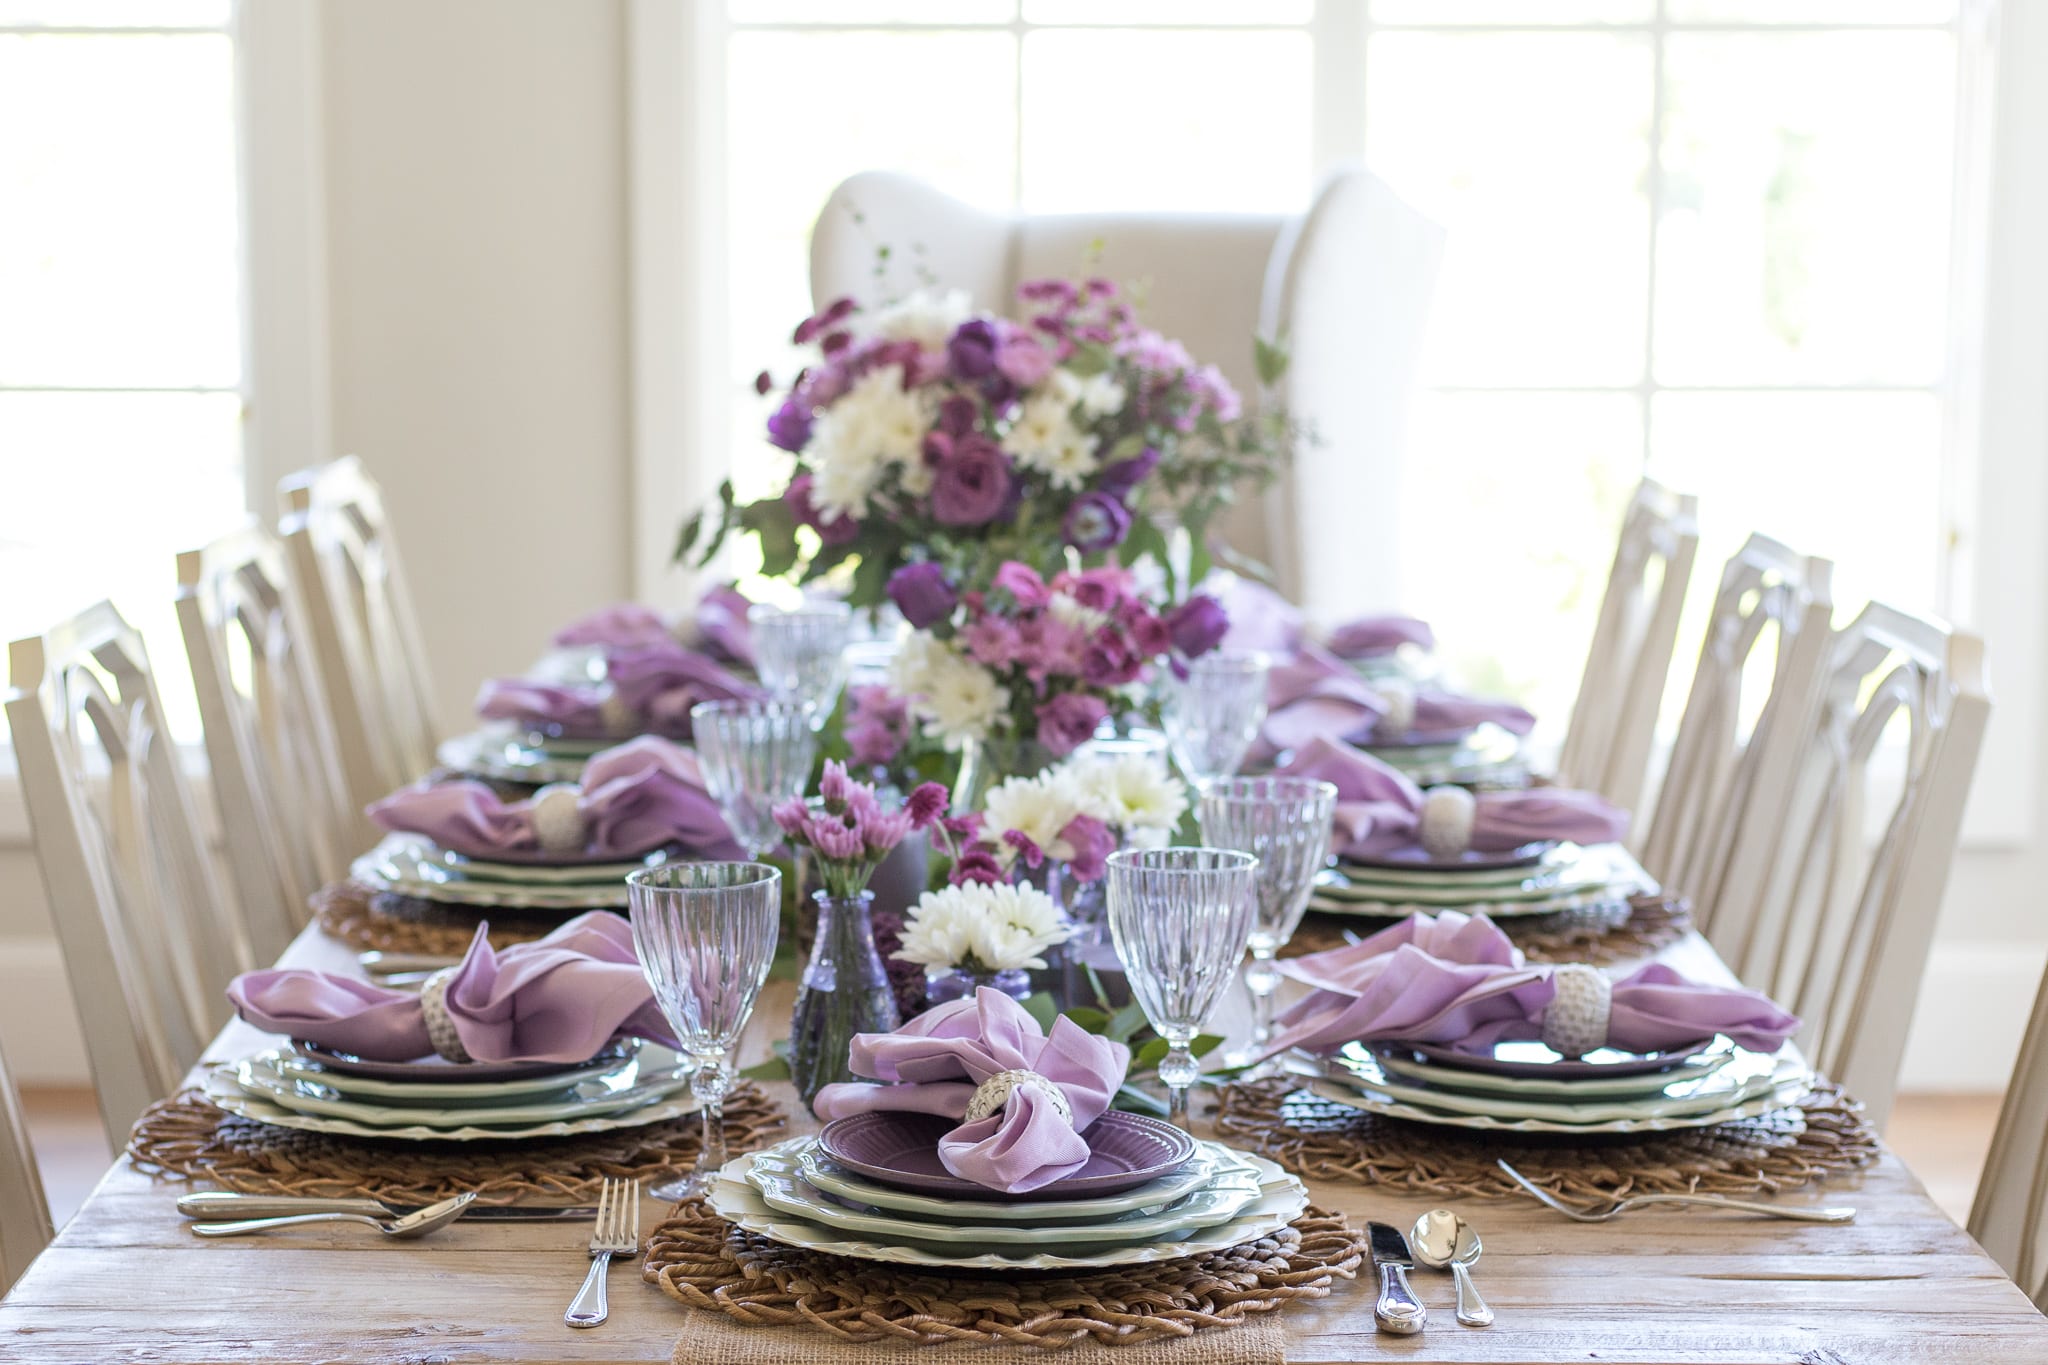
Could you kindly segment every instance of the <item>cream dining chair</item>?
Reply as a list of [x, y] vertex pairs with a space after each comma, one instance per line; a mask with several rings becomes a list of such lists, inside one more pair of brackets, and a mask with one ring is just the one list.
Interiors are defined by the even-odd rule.
[[1731, 845], [1721, 924], [1740, 951], [1722, 951], [1739, 976], [1803, 1017], [1798, 1041], [1818, 1068], [1842, 1083], [1881, 1127], [1888, 1114], [1990, 709], [1981, 641], [1873, 601], [1829, 639], [1820, 693], [1800, 735], [1773, 732], [1768, 741], [1793, 755], [1782, 778], [1783, 808], [1772, 821], [1746, 820]]
[[0, 1293], [4, 1293], [54, 1236], [51, 1216], [16, 1089], [4, 1060], [0, 1055]]
[[254, 523], [178, 558], [177, 614], [199, 704], [215, 796], [232, 873], [248, 918], [254, 956], [272, 962], [306, 921], [310, 898], [321, 886], [345, 875], [348, 854], [371, 841], [367, 822], [347, 805], [330, 714], [310, 652], [310, 635], [301, 603], [286, 573], [283, 546]]
[[280, 483], [281, 528], [292, 582], [307, 610], [319, 685], [328, 700], [349, 803], [355, 810], [422, 775], [434, 765], [433, 692], [423, 645], [397, 547], [386, 517], [381, 490], [354, 455], [289, 476]]
[[1741, 956], [1747, 923], [1729, 925], [1722, 914], [1723, 886], [1741, 830], [1774, 828], [1783, 816], [1785, 784], [1818, 693], [1829, 640], [1832, 563], [1802, 555], [1767, 537], [1753, 534], [1724, 566], [1708, 620], [1697, 667], [1641, 850], [1643, 864], [1654, 876], [1690, 899], [1696, 925], [1731, 963]]
[[9, 656], [11, 688], [5, 702], [38, 861], [88, 1052], [103, 1121], [117, 1151], [142, 1108], [177, 1085], [228, 1013], [224, 986], [253, 963], [246, 934], [216, 878], [175, 743], [167, 729], [140, 635], [104, 601], [41, 635], [13, 642]]
[[1672, 661], [1682, 608], [1698, 548], [1697, 499], [1645, 479], [1638, 487], [1625, 515], [1585, 665], [1557, 765], [1557, 778], [1561, 785], [1599, 791], [1617, 806], [1636, 812], [1642, 803], [1660, 707]]
[[1444, 232], [1368, 172], [1351, 169], [1328, 178], [1303, 214], [1110, 213], [1015, 215], [982, 211], [907, 176], [880, 171], [856, 175], [837, 187], [817, 220], [811, 243], [811, 293], [819, 306], [846, 295], [874, 305], [928, 284], [964, 290], [978, 306], [1008, 312], [1020, 280], [1085, 273], [1141, 287], [1145, 323], [1184, 342], [1197, 360], [1215, 362], [1249, 402], [1256, 394], [1252, 336], [1283, 337], [1292, 359], [1279, 396], [1316, 437], [1296, 451], [1292, 467], [1268, 497], [1238, 505], [1224, 520], [1220, 537], [1235, 550], [1272, 567], [1281, 590], [1315, 619], [1336, 620], [1390, 606], [1399, 584], [1393, 498], [1416, 365], [1444, 244]]
[[2038, 1305], [2048, 1305], [2048, 1141], [2043, 1140], [2048, 1131], [2048, 975], [2043, 978], [2005, 1096], [1969, 1214], [1968, 1231]]

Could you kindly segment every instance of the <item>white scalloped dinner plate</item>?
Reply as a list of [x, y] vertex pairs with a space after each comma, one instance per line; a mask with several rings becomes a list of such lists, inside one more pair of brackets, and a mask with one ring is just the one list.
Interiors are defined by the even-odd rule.
[[637, 1050], [580, 1067], [495, 1079], [464, 1081], [458, 1068], [442, 1068], [444, 1074], [457, 1079], [396, 1079], [359, 1074], [324, 1065], [318, 1055], [283, 1046], [256, 1055], [277, 1068], [286, 1078], [328, 1087], [343, 1094], [365, 1099], [445, 1108], [459, 1105], [502, 1104], [522, 1096], [553, 1094], [571, 1089], [581, 1082], [638, 1070]]
[[626, 908], [629, 903], [625, 881], [559, 885], [470, 880], [441, 862], [441, 850], [429, 840], [414, 834], [392, 834], [350, 864], [353, 878], [381, 890], [418, 898], [475, 907], [575, 911], [597, 908]]
[[1439, 1111], [1504, 1119], [1540, 1119], [1581, 1126], [1596, 1122], [1673, 1117], [1721, 1111], [1811, 1080], [1811, 1071], [1793, 1048], [1779, 1055], [1740, 1051], [1729, 1064], [1706, 1076], [1672, 1081], [1665, 1089], [1637, 1096], [1582, 1099], [1516, 1098], [1499, 1094], [1476, 1094], [1391, 1079], [1371, 1056], [1327, 1060], [1323, 1078], [1360, 1092]]
[[444, 766], [464, 774], [504, 781], [537, 785], [579, 781], [585, 764], [584, 758], [551, 755], [529, 745], [524, 732], [516, 727], [491, 726], [445, 740], [437, 750], [436, 759]]
[[1290, 1224], [1308, 1206], [1306, 1187], [1268, 1160], [1245, 1154], [1259, 1171], [1265, 1194], [1234, 1219], [1171, 1241], [1148, 1241], [1101, 1247], [1072, 1256], [1041, 1252], [1025, 1255], [991, 1252], [965, 1256], [939, 1244], [865, 1240], [773, 1209], [745, 1178], [752, 1154], [728, 1162], [708, 1199], [714, 1211], [730, 1222], [784, 1245], [857, 1259], [953, 1269], [1020, 1270], [1054, 1270], [1142, 1264], [1206, 1254], [1267, 1236]]
[[343, 1119], [296, 1112], [242, 1090], [235, 1080], [233, 1063], [210, 1071], [202, 1089], [207, 1099], [221, 1109], [242, 1117], [287, 1128], [357, 1137], [427, 1141], [501, 1141], [533, 1138], [574, 1136], [639, 1126], [692, 1114], [701, 1107], [688, 1093], [677, 1094], [659, 1103], [591, 1118], [506, 1127], [435, 1127], [419, 1124], [400, 1127], [378, 1127]]
[[1327, 1080], [1314, 1081], [1307, 1089], [1318, 1096], [1362, 1111], [1434, 1125], [1494, 1131], [1576, 1134], [1659, 1132], [1709, 1126], [1754, 1117], [1795, 1106], [1811, 1089], [1810, 1079], [1801, 1079], [1757, 1098], [1706, 1113], [1575, 1123], [1530, 1118], [1506, 1119], [1483, 1115], [1452, 1113], [1398, 1101]]
[[383, 1130], [395, 1127], [499, 1127], [578, 1119], [629, 1110], [665, 1100], [688, 1085], [692, 1071], [655, 1067], [642, 1072], [638, 1067], [558, 1088], [553, 1094], [506, 1099], [494, 1104], [383, 1104], [343, 1094], [321, 1083], [298, 1080], [260, 1056], [226, 1064], [238, 1086], [249, 1094], [294, 1111], [346, 1120]]

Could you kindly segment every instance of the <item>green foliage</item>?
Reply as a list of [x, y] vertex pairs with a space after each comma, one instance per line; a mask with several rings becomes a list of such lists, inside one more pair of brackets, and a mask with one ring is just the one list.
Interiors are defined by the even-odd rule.
[[777, 1039], [771, 1045], [774, 1055], [768, 1060], [738, 1071], [737, 1075], [743, 1078], [767, 1081], [789, 1081], [792, 1075], [788, 1059], [790, 1043], [785, 1039]]
[[1255, 372], [1261, 385], [1270, 388], [1278, 383], [1284, 376], [1290, 362], [1290, 355], [1285, 339], [1280, 337], [1270, 339], [1253, 336]]

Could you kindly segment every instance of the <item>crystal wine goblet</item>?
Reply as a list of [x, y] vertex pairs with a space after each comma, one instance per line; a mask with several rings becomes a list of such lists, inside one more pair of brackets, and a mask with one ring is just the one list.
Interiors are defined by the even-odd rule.
[[846, 652], [852, 633], [852, 610], [844, 602], [811, 602], [791, 610], [768, 604], [755, 604], [748, 613], [757, 670], [762, 684], [776, 699], [810, 707], [812, 727], [821, 727], [832, 713], [849, 671]]
[[699, 703], [690, 710], [694, 739], [707, 789], [721, 806], [734, 837], [752, 859], [779, 843], [781, 835], [771, 813], [776, 804], [803, 793], [809, 780], [817, 742], [809, 710], [799, 704], [776, 701], [719, 701]]
[[1163, 724], [1174, 758], [1188, 780], [1198, 786], [1206, 780], [1235, 774], [1266, 717], [1269, 660], [1262, 652], [1218, 649], [1188, 662], [1186, 678], [1168, 678], [1164, 684]]
[[774, 953], [781, 913], [781, 873], [771, 866], [752, 862], [679, 862], [633, 871], [627, 878], [632, 933], [637, 954], [657, 1004], [681, 1045], [698, 1064], [691, 1087], [703, 1108], [703, 1142], [697, 1165], [689, 1175], [651, 1191], [655, 1196], [672, 1202], [707, 1192], [726, 1160], [722, 1106], [734, 1080], [728, 1057], [752, 1011]]
[[1107, 910], [1112, 938], [1138, 1004], [1170, 1049], [1157, 1070], [1168, 1089], [1170, 1119], [1185, 1128], [1188, 1090], [1200, 1072], [1190, 1044], [1211, 1013], [1244, 953], [1255, 915], [1257, 858], [1240, 851], [1200, 847], [1119, 850], [1107, 859]]

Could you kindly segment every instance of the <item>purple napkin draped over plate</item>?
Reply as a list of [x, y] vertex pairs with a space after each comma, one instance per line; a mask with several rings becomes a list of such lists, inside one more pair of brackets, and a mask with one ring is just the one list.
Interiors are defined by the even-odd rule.
[[1588, 976], [1605, 981], [1606, 1017], [1590, 1043], [1637, 1052], [1656, 1050], [1725, 1034], [1742, 1048], [1775, 1053], [1799, 1028], [1800, 1020], [1754, 990], [1692, 984], [1664, 963], [1652, 962], [1617, 980], [1582, 964], [1530, 965], [1491, 919], [1447, 910], [1433, 917], [1417, 915], [1353, 945], [1278, 963], [1282, 973], [1315, 989], [1283, 1014], [1265, 1056], [1294, 1047], [1327, 1054], [1355, 1041], [1416, 1041], [1481, 1052], [1502, 1041], [1536, 1039], [1584, 1025], [1586, 1019], [1546, 1020], [1561, 988], [1580, 995]]
[[731, 585], [710, 589], [698, 602], [695, 617], [695, 645], [726, 663], [752, 670], [755, 662], [748, 613], [752, 602]]
[[[1321, 736], [1361, 744], [1382, 740], [1395, 743], [1410, 734], [1461, 734], [1483, 723], [1494, 723], [1520, 736], [1534, 728], [1535, 716], [1514, 703], [1463, 696], [1432, 687], [1412, 688], [1404, 682], [1367, 680], [1329, 648], [1310, 644], [1274, 665], [1268, 679], [1268, 716], [1261, 734], [1267, 754], [1298, 748]], [[1398, 733], [1380, 734], [1389, 725], [1399, 725]]]
[[972, 997], [937, 1006], [892, 1032], [856, 1035], [848, 1059], [854, 1073], [894, 1084], [841, 1083], [823, 1087], [812, 1107], [822, 1120], [872, 1111], [909, 1111], [963, 1120], [978, 1087], [1001, 1071], [1032, 1071], [1059, 1089], [1071, 1110], [1071, 1119], [1062, 1115], [1048, 1094], [1032, 1084], [1015, 1087], [1002, 1110], [951, 1130], [939, 1143], [940, 1162], [953, 1174], [992, 1189], [1016, 1194], [1034, 1190], [1082, 1169], [1091, 1153], [1081, 1134], [1107, 1110], [1129, 1067], [1129, 1049], [1121, 1044], [1088, 1032], [1061, 1016], [1048, 1035], [1015, 999], [984, 986]]
[[1303, 617], [1299, 608], [1271, 588], [1243, 576], [1231, 575], [1214, 580], [1213, 594], [1225, 609], [1228, 627], [1220, 646], [1228, 649], [1261, 651], [1278, 658], [1291, 654], [1301, 646], [1305, 634]]
[[384, 830], [422, 834], [441, 847], [473, 857], [539, 861], [536, 855], [552, 854], [559, 863], [629, 859], [672, 844], [701, 856], [726, 859], [741, 856], [717, 801], [707, 792], [695, 753], [656, 736], [644, 736], [594, 755], [587, 764], [580, 784], [547, 789], [521, 801], [507, 801], [482, 782], [461, 780], [426, 783], [399, 790], [368, 807], [369, 818]]
[[1408, 616], [1387, 614], [1364, 617], [1338, 626], [1329, 633], [1327, 645], [1331, 653], [1345, 659], [1366, 659], [1380, 657], [1393, 653], [1403, 645], [1414, 645], [1425, 651], [1433, 650], [1435, 643], [1433, 631], [1427, 622]]
[[[1459, 809], [1464, 798], [1439, 799], [1376, 757], [1335, 739], [1317, 738], [1304, 745], [1280, 774], [1328, 781], [1338, 789], [1338, 800], [1333, 826], [1334, 852], [1378, 859], [1423, 845], [1424, 813], [1432, 799]], [[1588, 844], [1618, 841], [1626, 834], [1630, 815], [1591, 791], [1547, 787], [1507, 791], [1482, 791], [1469, 799], [1469, 833], [1462, 847], [1483, 852], [1502, 852], [1542, 839]]]
[[605, 683], [548, 683], [525, 678], [494, 679], [485, 683], [477, 702], [477, 713], [486, 719], [507, 720], [577, 739], [652, 733], [685, 740], [690, 736], [689, 710], [700, 701], [755, 698], [764, 694], [706, 655], [670, 639], [607, 649]]
[[616, 1038], [638, 1037], [677, 1047], [640, 968], [626, 920], [599, 910], [569, 921], [541, 939], [494, 951], [487, 939], [488, 924], [481, 925], [460, 964], [433, 990], [460, 1046], [438, 1048], [429, 1028], [424, 993], [387, 989], [355, 978], [317, 971], [272, 969], [241, 974], [226, 990], [240, 1017], [256, 1027], [368, 1059], [402, 1062], [439, 1054], [452, 1061], [576, 1063], [590, 1058]]
[[559, 647], [594, 646], [606, 649], [656, 644], [673, 638], [668, 622], [658, 611], [637, 603], [618, 603], [574, 620], [555, 634], [552, 642]]

